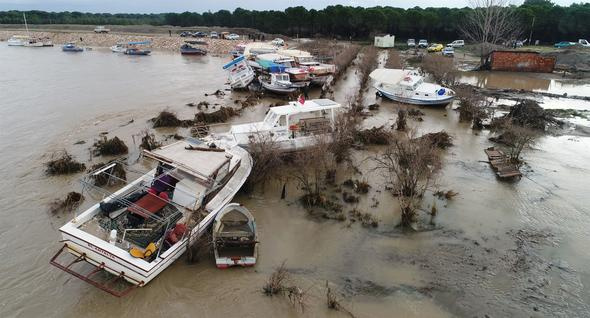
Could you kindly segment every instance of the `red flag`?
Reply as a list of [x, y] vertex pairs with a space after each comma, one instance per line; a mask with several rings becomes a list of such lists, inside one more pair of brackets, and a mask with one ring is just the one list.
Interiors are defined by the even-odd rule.
[[298, 99], [298, 102], [302, 105], [304, 105], [305, 101], [305, 99], [303, 95], [300, 95]]

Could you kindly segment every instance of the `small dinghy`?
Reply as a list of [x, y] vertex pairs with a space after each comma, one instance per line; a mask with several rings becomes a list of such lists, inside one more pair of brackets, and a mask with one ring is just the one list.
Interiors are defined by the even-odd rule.
[[453, 101], [455, 93], [451, 89], [435, 84], [424, 82], [424, 78], [414, 71], [395, 69], [376, 69], [369, 75], [376, 83], [374, 86], [378, 95], [402, 103], [417, 105], [429, 105], [433, 106], [442, 105], [446, 105]]
[[264, 89], [277, 94], [289, 94], [294, 92], [298, 89], [293, 86], [292, 82], [291, 82], [287, 73], [271, 73], [270, 76], [260, 76], [259, 81]]
[[233, 203], [228, 205], [216, 216], [213, 227], [213, 240], [216, 265], [218, 268], [223, 269], [233, 266], [241, 266], [245, 267], [254, 266], [256, 262], [258, 247], [256, 227], [254, 218], [248, 210], [239, 204]]
[[82, 52], [85, 50], [81, 47], [76, 46], [74, 43], [68, 43], [62, 46], [62, 51], [67, 52]]
[[204, 49], [197, 47], [195, 47], [188, 43], [184, 43], [180, 48], [180, 51], [182, 55], [206, 55], [207, 53], [208, 52]]

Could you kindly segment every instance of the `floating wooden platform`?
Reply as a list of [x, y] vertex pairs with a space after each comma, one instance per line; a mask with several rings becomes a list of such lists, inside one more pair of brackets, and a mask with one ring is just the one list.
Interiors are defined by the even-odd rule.
[[509, 157], [500, 150], [491, 147], [484, 150], [484, 151], [488, 157], [489, 162], [498, 177], [504, 179], [504, 178], [521, 177], [522, 175], [517, 165], [511, 163]]

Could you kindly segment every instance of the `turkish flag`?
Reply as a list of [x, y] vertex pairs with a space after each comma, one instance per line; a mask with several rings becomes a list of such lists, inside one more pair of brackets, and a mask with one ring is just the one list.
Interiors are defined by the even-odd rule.
[[305, 101], [305, 99], [303, 95], [300, 95], [298, 99], [298, 102], [302, 105], [304, 105]]

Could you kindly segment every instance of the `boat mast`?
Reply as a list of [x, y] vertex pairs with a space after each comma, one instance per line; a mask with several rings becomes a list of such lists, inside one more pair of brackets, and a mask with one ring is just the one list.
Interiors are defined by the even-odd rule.
[[23, 17], [25, 26], [27, 32], [27, 36], [30, 36], [28, 27], [26, 19], [26, 15], [24, 11], [23, 13]]

